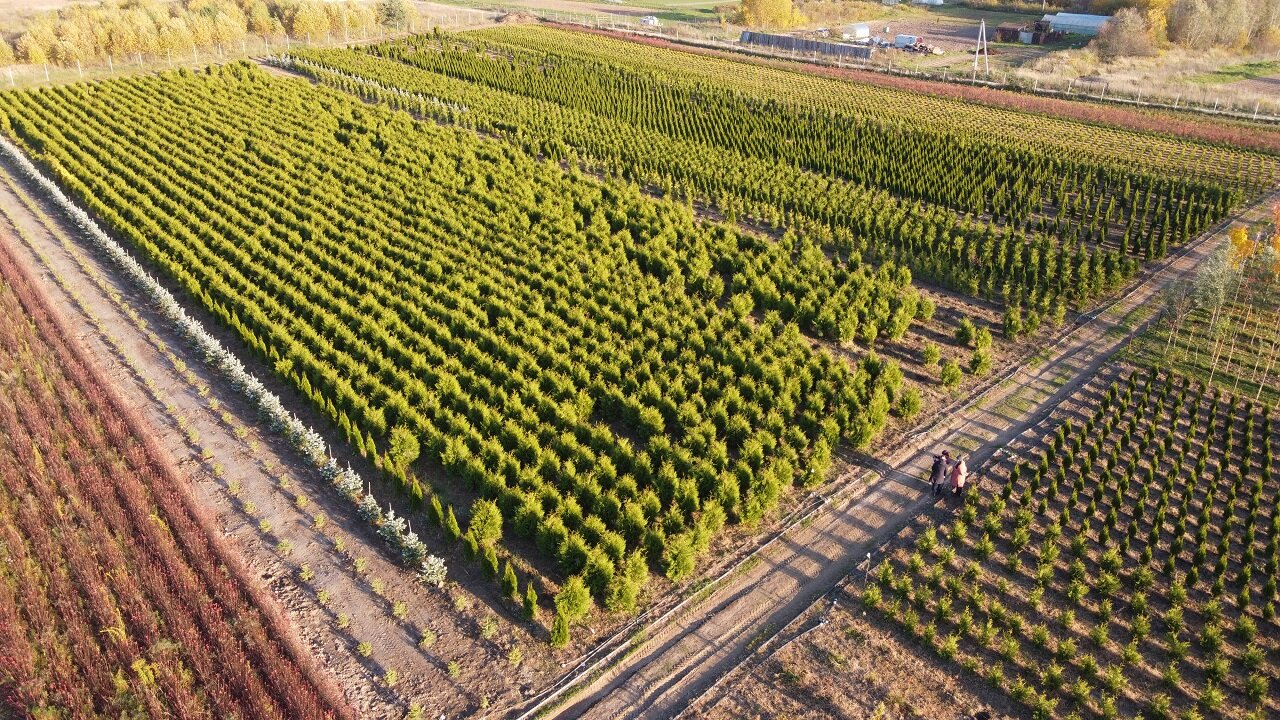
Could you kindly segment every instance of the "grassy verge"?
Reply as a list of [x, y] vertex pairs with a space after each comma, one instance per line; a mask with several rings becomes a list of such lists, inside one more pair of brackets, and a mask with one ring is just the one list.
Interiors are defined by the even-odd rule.
[[1280, 74], [1280, 60], [1241, 63], [1222, 67], [1214, 71], [1191, 76], [1189, 80], [1193, 83], [1214, 85], [1254, 79], [1271, 75]]

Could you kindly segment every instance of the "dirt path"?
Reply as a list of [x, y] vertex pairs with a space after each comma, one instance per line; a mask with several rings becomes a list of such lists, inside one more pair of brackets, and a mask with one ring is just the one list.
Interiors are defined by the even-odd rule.
[[[401, 718], [414, 705], [430, 710], [432, 718], [477, 716], [488, 704], [511, 704], [544, 682], [551, 670], [535, 661], [512, 669], [506, 658], [512, 642], [537, 647], [526, 631], [492, 611], [486, 601], [456, 586], [441, 591], [427, 588], [399, 566], [373, 530], [280, 436], [258, 429], [259, 419], [246, 400], [213, 374], [136, 292], [80, 244], [79, 232], [4, 160], [0, 160], [0, 239], [31, 268], [53, 308], [71, 326], [120, 393], [156, 431], [163, 447], [193, 482], [192, 495], [216, 516], [216, 523], [262, 584], [284, 609], [302, 642], [338, 681], [349, 701], [363, 718]], [[493, 617], [497, 634], [482, 638], [478, 622]], [[418, 646], [427, 631], [435, 635], [431, 644]], [[224, 346], [238, 350], [241, 345], [224, 336]], [[431, 551], [452, 556], [434, 545]]]
[[1269, 76], [1254, 78], [1235, 82], [1227, 85], [1231, 89], [1262, 94], [1272, 96], [1280, 96], [1280, 75]]
[[[1189, 274], [1222, 240], [1225, 223], [1147, 273], [1118, 300], [1080, 319], [1076, 326], [1029, 363], [1011, 371], [1008, 378], [953, 415], [953, 419], [907, 438], [896, 450], [884, 458], [852, 457], [855, 467], [835, 484], [842, 488], [815, 511], [797, 521], [730, 572], [603, 660], [562, 681], [554, 691], [529, 707], [521, 719], [540, 713], [562, 717], [619, 718], [671, 718], [691, 708], [710, 706], [732, 688], [732, 680], [743, 661], [770, 646], [782, 629], [862, 564], [903, 524], [935, 502], [924, 480], [933, 453], [945, 446], [968, 457], [973, 468], [997, 453], [1026, 428], [1040, 420], [1092, 376], [1117, 351], [1138, 334], [1158, 310], [1160, 292], [1171, 280]], [[1260, 203], [1246, 211], [1247, 216], [1261, 215], [1267, 205]]]

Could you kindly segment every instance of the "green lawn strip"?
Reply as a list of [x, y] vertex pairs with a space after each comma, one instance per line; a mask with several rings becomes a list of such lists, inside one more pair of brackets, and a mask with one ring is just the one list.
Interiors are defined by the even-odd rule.
[[1211, 72], [1194, 75], [1188, 78], [1191, 82], [1201, 84], [1222, 84], [1254, 79], [1271, 75], [1280, 74], [1280, 60], [1241, 63], [1225, 66]]

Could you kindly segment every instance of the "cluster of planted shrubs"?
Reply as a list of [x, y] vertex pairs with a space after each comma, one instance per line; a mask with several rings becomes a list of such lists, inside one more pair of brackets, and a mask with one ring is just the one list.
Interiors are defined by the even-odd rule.
[[[794, 483], [819, 480], [840, 440], [868, 444], [901, 401], [902, 372], [873, 353], [851, 365], [813, 349], [778, 308], [753, 321], [757, 295], [745, 286], [789, 268], [790, 250], [696, 222], [689, 208], [654, 200], [618, 180], [599, 181], [468, 134], [412, 121], [325, 88], [272, 79], [246, 64], [183, 72], [129, 82], [107, 81], [88, 94], [60, 88], [43, 98], [20, 92], [0, 96], [0, 125], [69, 191], [65, 196], [27, 162], [27, 166], [173, 321], [213, 367], [231, 379], [425, 581], [440, 583], [445, 571], [418, 533], [432, 522], [498, 579], [521, 570], [485, 532], [464, 532], [447, 501], [465, 486], [497, 507], [507, 534], [531, 539], [609, 610], [631, 610], [652, 568], [674, 581], [683, 580], [726, 522], [757, 523]], [[410, 515], [329, 457], [323, 438], [303, 425], [122, 248], [123, 243], [147, 259], [308, 400], [406, 493]], [[919, 309], [908, 272], [861, 270], [797, 246], [808, 266], [821, 269], [822, 287], [807, 285], [776, 301], [813, 313], [844, 292], [873, 314], [903, 331]], [[202, 121], [255, 138], [228, 153], [211, 151], [195, 127]], [[374, 196], [339, 204], [351, 176], [399, 188], [403, 197]], [[444, 468], [447, 486], [432, 488], [410, 469], [420, 459]], [[100, 116], [117, 103], [113, 123], [86, 124], [64, 134], [65, 117]], [[329, 123], [298, 122], [314, 107]], [[466, 241], [441, 227], [470, 227]], [[76, 205], [94, 213], [113, 238]]]
[[973, 487], [947, 523], [926, 525], [913, 542], [881, 563], [862, 595], [864, 606], [882, 613], [941, 657], [1003, 690], [1035, 717], [1274, 717], [1278, 706], [1268, 691], [1276, 674], [1280, 635], [1276, 612], [1280, 539], [1279, 482], [1273, 460], [1274, 413], [1180, 376], [1141, 370], [1101, 391], [1082, 423], [1068, 419], [1045, 439], [1039, 457], [1015, 461], [998, 487]]

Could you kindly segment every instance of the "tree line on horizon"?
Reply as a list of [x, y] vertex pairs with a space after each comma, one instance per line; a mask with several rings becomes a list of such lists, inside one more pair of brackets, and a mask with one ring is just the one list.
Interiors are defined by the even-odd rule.
[[0, 37], [0, 66], [16, 64], [75, 66], [79, 63], [110, 62], [142, 56], [170, 55], [204, 50], [222, 53], [254, 36], [266, 42], [285, 41], [285, 37], [308, 42], [332, 39], [366, 38], [384, 28], [393, 30], [411, 27], [411, 10], [407, 0], [325, 2], [321, 0], [181, 0], [174, 2], [151, 0], [103, 1], [96, 5], [71, 5], [56, 11], [37, 15], [21, 33]]

